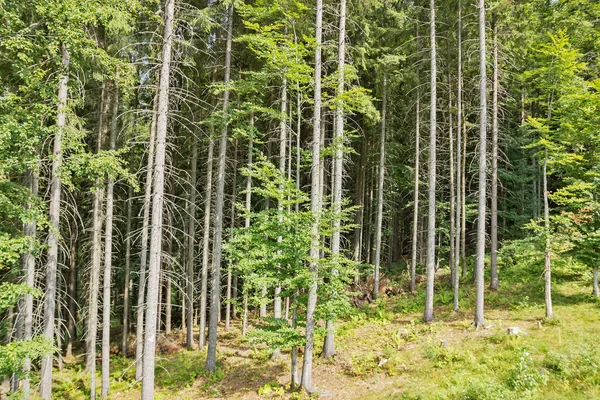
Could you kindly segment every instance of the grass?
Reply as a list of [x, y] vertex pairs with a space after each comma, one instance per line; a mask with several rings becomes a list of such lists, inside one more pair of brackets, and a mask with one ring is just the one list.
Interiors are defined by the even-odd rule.
[[[344, 399], [574, 399], [600, 399], [600, 353], [596, 350], [600, 325], [600, 303], [589, 295], [590, 287], [585, 275], [558, 269], [555, 274], [554, 307], [556, 318], [544, 321], [543, 282], [527, 270], [514, 269], [501, 274], [501, 290], [486, 293], [486, 328], [475, 331], [471, 325], [474, 292], [467, 278], [461, 291], [461, 312], [452, 312], [452, 296], [442, 275], [436, 294], [435, 323], [422, 324], [423, 290], [414, 295], [405, 293], [371, 303], [337, 324], [337, 355], [333, 360], [315, 359], [313, 380], [322, 394]], [[269, 349], [250, 344], [239, 337], [239, 325], [226, 333], [222, 328], [219, 351], [220, 367], [215, 375], [204, 372], [205, 352], [180, 350], [170, 354], [159, 354], [156, 372], [156, 399], [191, 399], [212, 398], [245, 399], [275, 398], [298, 399], [304, 396], [289, 392], [289, 354], [284, 351], [284, 357], [271, 360]], [[139, 398], [140, 384], [135, 382], [133, 360], [120, 357], [112, 357], [111, 397], [121, 399]], [[75, 362], [56, 374], [55, 397], [67, 399], [86, 399], [89, 394], [89, 380], [82, 372], [82, 365]], [[526, 334], [519, 336], [508, 336], [505, 329], [510, 326], [519, 326]]]

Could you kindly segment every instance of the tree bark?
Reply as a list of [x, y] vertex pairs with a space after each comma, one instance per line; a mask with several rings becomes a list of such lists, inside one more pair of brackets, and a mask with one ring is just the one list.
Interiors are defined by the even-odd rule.
[[[242, 332], [242, 336], [246, 336], [248, 328], [248, 289], [246, 284], [244, 281], [243, 292], [243, 311]], [[247, 169], [252, 170], [253, 156], [254, 115], [251, 112], [249, 121], [251, 128], [251, 132], [249, 136], [249, 139], [247, 155]], [[252, 193], [251, 194], [252, 186], [252, 180], [251, 176], [247, 176], [246, 185], [245, 210], [250, 214], [252, 205], [251, 203]], [[249, 229], [250, 225], [250, 217], [247, 213], [245, 220], [244, 227]]]
[[[333, 226], [333, 232], [331, 242], [332, 257], [338, 257], [341, 249], [341, 224], [340, 215], [342, 208], [342, 192], [344, 171], [343, 168], [344, 154], [343, 150], [345, 142], [344, 129], [344, 106], [342, 98], [344, 94], [345, 72], [345, 49], [346, 27], [346, 0], [340, 0], [338, 39], [338, 73], [336, 93], [337, 102], [335, 112], [335, 132], [334, 139], [335, 151], [333, 165], [333, 177], [334, 183], [332, 189], [332, 206], [334, 215]], [[322, 356], [324, 358], [332, 357], [336, 354], [335, 345], [335, 327], [333, 319], [326, 320], [326, 335], [324, 341]], [[332, 273], [337, 274], [335, 270]]]
[[418, 244], [419, 222], [419, 209], [420, 187], [420, 108], [420, 95], [417, 91], [416, 110], [415, 137], [415, 157], [414, 180], [413, 216], [412, 237], [412, 244], [411, 267], [410, 275], [411, 279], [410, 284], [410, 289], [413, 294], [416, 290], [416, 274], [417, 254]]
[[153, 183], [152, 216], [150, 246], [150, 256], [148, 266], [148, 284], [146, 316], [146, 326], [144, 340], [143, 368], [142, 395], [142, 400], [152, 400], [154, 396], [154, 371], [157, 315], [158, 309], [158, 293], [161, 262], [163, 225], [164, 182], [169, 96], [169, 84], [172, 50], [174, 11], [174, 0], [165, 0], [165, 21], [163, 37], [162, 62], [158, 92], [158, 101], [156, 131], [156, 156], [154, 166]]
[[193, 315], [194, 269], [195, 238], [196, 206], [197, 188], [196, 190], [197, 182], [198, 146], [196, 137], [192, 134], [192, 154], [190, 162], [190, 187], [189, 210], [189, 216], [187, 242], [187, 255], [185, 297], [185, 320], [182, 320], [186, 328], [186, 347], [191, 350], [194, 346], [193, 329]]
[[[126, 357], [128, 352], [127, 341], [129, 332], [130, 316], [130, 291], [131, 255], [131, 235], [133, 212], [132, 207], [133, 209], [133, 189], [131, 185], [129, 185], [126, 204], [127, 209], [126, 214], [125, 241], [125, 268], [123, 300], [123, 323], [122, 336], [121, 351], [122, 355]], [[134, 132], [137, 126], [134, 122]]]
[[[109, 177], [106, 190], [106, 205], [105, 228], [104, 266], [103, 287], [103, 314], [102, 319], [103, 323], [102, 342], [102, 377], [101, 398], [108, 398], [110, 386], [110, 341], [111, 313], [111, 285], [112, 263], [113, 214], [114, 196], [114, 179]], [[117, 123], [118, 119], [119, 93], [119, 88], [115, 84], [115, 93], [113, 97], [113, 105], [109, 145], [111, 150], [115, 150], [116, 146]]]
[[[49, 215], [50, 223], [47, 242], [46, 286], [44, 308], [44, 327], [43, 332], [45, 337], [54, 343], [55, 314], [56, 302], [56, 277], [57, 273], [60, 221], [60, 208], [61, 186], [60, 170], [62, 163], [62, 136], [66, 121], [66, 105], [68, 92], [69, 68], [70, 60], [68, 51], [64, 43], [61, 50], [62, 56], [62, 73], [59, 79], [58, 90], [58, 107], [56, 125], [57, 131], [54, 138], [53, 155], [51, 174]], [[43, 356], [41, 365], [40, 396], [44, 400], [52, 398], [52, 374], [53, 354]]]
[[464, 210], [463, 205], [463, 174], [462, 151], [463, 144], [462, 141], [462, 124], [463, 126], [462, 111], [463, 103], [462, 98], [463, 92], [462, 59], [462, 10], [461, 1], [459, 0], [458, 5], [458, 61], [457, 84], [457, 135], [456, 158], [456, 169], [457, 173], [456, 182], [457, 187], [456, 192], [456, 224], [461, 224], [460, 229], [457, 225], [455, 240], [455, 248], [454, 262], [453, 289], [453, 307], [454, 311], [459, 311], [460, 307], [459, 302], [459, 288], [460, 282], [459, 275], [462, 239], [464, 234], [462, 219]]
[[497, 291], [499, 286], [497, 256], [498, 246], [498, 84], [499, 86], [498, 77], [498, 50], [497, 27], [494, 20], [493, 27], [493, 83], [492, 106], [492, 149], [491, 182], [491, 203], [490, 207], [491, 219], [491, 249], [490, 290]]
[[[213, 259], [212, 261], [213, 269], [211, 293], [211, 304], [209, 316], [209, 323], [208, 344], [206, 364], [206, 369], [210, 372], [214, 372], [216, 368], [217, 322], [218, 324], [220, 297], [220, 273], [222, 249], [223, 219], [224, 188], [225, 182], [225, 161], [226, 161], [228, 129], [225, 116], [224, 125], [220, 138], [219, 149], [219, 165], [217, 179], [217, 186], [215, 210], [215, 231], [213, 247]], [[226, 115], [229, 107], [229, 96], [230, 92], [228, 87], [230, 78], [231, 66], [232, 29], [233, 19], [233, 4], [228, 7], [227, 26], [227, 35], [225, 59], [225, 73], [224, 80], [225, 90], [223, 96], [223, 110]]]
[[480, 79], [479, 83], [480, 95], [480, 127], [479, 150], [479, 179], [477, 237], [475, 268], [476, 274], [476, 297], [474, 326], [478, 328], [484, 325], [484, 275], [486, 228], [485, 230], [486, 214], [486, 172], [487, 156], [486, 152], [487, 142], [487, 84], [486, 63], [485, 0], [479, 0], [478, 5], [479, 13]]
[[141, 381], [143, 374], [143, 357], [144, 335], [144, 326], [146, 274], [147, 262], [150, 218], [152, 195], [152, 185], [154, 169], [154, 156], [156, 144], [156, 125], [158, 110], [158, 91], [154, 99], [154, 110], [151, 123], [148, 150], [147, 169], [146, 173], [145, 186], [144, 205], [142, 225], [139, 275], [136, 320], [136, 381]]
[[373, 299], [377, 299], [379, 292], [380, 271], [381, 251], [382, 230], [383, 216], [383, 190], [385, 171], [385, 146], [387, 103], [387, 71], [383, 71], [383, 86], [381, 118], [380, 137], [380, 147], [378, 175], [378, 186], [377, 190], [378, 194], [377, 202], [376, 225], [375, 253], [374, 278]]
[[551, 244], [550, 233], [550, 227], [549, 206], [547, 176], [548, 154], [547, 149], [545, 151], [543, 167], [543, 191], [544, 213], [544, 223], [546, 239], [545, 242], [544, 261], [545, 301], [546, 310], [545, 315], [547, 319], [553, 318], [552, 290], [551, 269], [551, 259], [550, 248]]
[[212, 182], [214, 150], [214, 144], [213, 131], [211, 128], [211, 134], [209, 138], [206, 169], [206, 178], [203, 231], [203, 248], [202, 259], [201, 282], [200, 316], [199, 341], [199, 346], [202, 350], [206, 343], [206, 320], [208, 288], [208, 270], [210, 246], [210, 226], [211, 216], [212, 194]]
[[317, 284], [320, 252], [319, 247], [320, 242], [319, 229], [321, 207], [320, 190], [320, 158], [321, 126], [321, 86], [322, 62], [321, 58], [322, 44], [323, 0], [316, 0], [316, 24], [315, 47], [314, 88], [314, 101], [312, 151], [311, 192], [311, 211], [313, 220], [311, 230], [310, 268], [311, 278], [308, 294], [306, 314], [305, 345], [301, 383], [301, 387], [309, 393], [313, 392], [312, 375], [312, 364], [314, 345], [314, 335], [315, 323], [314, 316], [317, 299]]
[[[24, 233], [32, 242], [28, 250], [23, 257], [23, 263], [25, 279], [25, 283], [31, 288], [35, 287], [35, 258], [32, 252], [34, 243], [37, 233], [37, 224], [35, 220], [24, 225]], [[31, 340], [33, 336], [33, 296], [27, 293], [24, 297], [24, 310], [23, 333], [23, 340]], [[30, 395], [31, 386], [29, 378], [27, 374], [31, 369], [31, 360], [28, 358], [24, 360], [23, 368], [25, 375], [21, 381], [23, 394], [27, 399]], [[39, 172], [35, 170], [30, 171], [30, 185], [32, 197], [38, 196], [39, 186]]]
[[[233, 171], [232, 174], [232, 187], [231, 210], [231, 229], [235, 228], [236, 205], [237, 189], [237, 163], [238, 143], [238, 139], [236, 139], [234, 145]], [[233, 307], [231, 303], [232, 299], [232, 286], [233, 280], [231, 267], [229, 267], [227, 275], [226, 302], [225, 329], [228, 330], [230, 329], [231, 312]]]
[[[101, 242], [102, 234], [102, 211], [104, 192], [101, 181], [97, 178], [96, 183], [96, 188], [94, 194], [92, 248], [92, 265], [90, 275], [90, 287], [88, 296], [89, 302], [88, 318], [86, 342], [87, 351], [86, 368], [90, 375], [90, 385], [91, 387], [90, 396], [91, 400], [96, 398], [96, 343], [98, 323], [98, 304], [100, 277], [100, 272], [102, 261], [102, 246]], [[104, 117], [107, 112], [108, 102], [105, 98], [106, 96], [106, 89], [104, 81], [102, 85], [100, 110], [98, 123], [97, 146], [97, 154], [102, 150], [102, 141], [105, 134], [105, 128]]]
[[436, 204], [436, 145], [437, 116], [436, 112], [437, 102], [437, 84], [436, 43], [435, 16], [435, 0], [430, 0], [430, 29], [431, 63], [431, 78], [430, 130], [429, 157], [428, 207], [427, 255], [427, 275], [426, 298], [424, 317], [424, 322], [429, 322], [433, 320], [433, 306], [435, 267]]

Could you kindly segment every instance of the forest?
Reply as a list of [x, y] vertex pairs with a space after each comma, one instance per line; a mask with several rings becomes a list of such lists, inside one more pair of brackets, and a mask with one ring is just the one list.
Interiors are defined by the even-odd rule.
[[0, 399], [311, 399], [600, 399], [600, 290], [600, 2], [589, 0], [0, 0]]

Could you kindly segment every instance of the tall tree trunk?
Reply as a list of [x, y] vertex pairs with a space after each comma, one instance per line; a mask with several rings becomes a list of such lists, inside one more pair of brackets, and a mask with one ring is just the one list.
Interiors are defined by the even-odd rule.
[[143, 217], [142, 223], [141, 242], [139, 277], [136, 317], [136, 381], [141, 381], [143, 374], [143, 359], [145, 298], [146, 276], [149, 234], [150, 217], [152, 196], [152, 185], [154, 169], [154, 156], [156, 144], [156, 125], [158, 110], [158, 91], [154, 98], [154, 102], [153, 106], [154, 110], [150, 130], [150, 135], [148, 149], [147, 170], [146, 172]]
[[[234, 153], [232, 170], [232, 186], [231, 209], [231, 229], [235, 228], [236, 205], [237, 189], [237, 163], [238, 143], [238, 139], [236, 139], [234, 145]], [[230, 267], [227, 274], [226, 303], [225, 329], [229, 331], [230, 325], [232, 305], [231, 303], [232, 299], [232, 286], [233, 280], [231, 267]]]
[[452, 85], [450, 69], [448, 71], [448, 81], [449, 89], [448, 93], [449, 97], [448, 102], [449, 138], [449, 187], [450, 206], [449, 215], [450, 219], [449, 224], [449, 264], [451, 271], [451, 277], [453, 284], [455, 280], [454, 277], [459, 272], [454, 268], [455, 245], [456, 227], [455, 210], [456, 206], [455, 197], [455, 172], [454, 149], [454, 133], [452, 109]]
[[363, 137], [361, 141], [361, 150], [358, 156], [359, 158], [359, 166], [357, 171], [356, 198], [356, 204], [359, 208], [356, 213], [355, 218], [355, 225], [353, 242], [353, 261], [360, 263], [362, 260], [363, 234], [364, 228], [365, 202], [365, 189], [366, 167], [367, 138]]
[[[242, 336], [246, 336], [248, 328], [248, 288], [245, 281], [243, 284], [243, 311], [242, 332]], [[250, 132], [247, 154], [247, 169], [252, 170], [253, 154], [254, 116], [251, 112], [250, 117], [251, 134]], [[247, 213], [251, 212], [252, 184], [252, 179], [249, 174], [246, 181], [246, 187], [245, 208]], [[245, 220], [244, 225], [245, 229], [250, 227], [250, 216], [247, 214]]]
[[[332, 207], [334, 215], [333, 228], [333, 232], [331, 242], [331, 251], [334, 258], [339, 256], [341, 248], [341, 222], [339, 214], [341, 213], [342, 205], [342, 191], [344, 171], [343, 166], [344, 157], [343, 148], [345, 140], [344, 133], [344, 117], [343, 102], [345, 74], [345, 49], [346, 27], [346, 0], [340, 0], [338, 39], [338, 72], [336, 94], [337, 102], [335, 112], [335, 132], [334, 139], [335, 151], [333, 163], [333, 179], [334, 183], [332, 189]], [[334, 321], [330, 319], [326, 321], [326, 334], [324, 342], [322, 355], [325, 359], [336, 355], [335, 346], [335, 330]], [[332, 272], [336, 274], [337, 270]]]
[[380, 152], [378, 174], [378, 193], [376, 217], [376, 228], [375, 251], [374, 279], [373, 298], [377, 299], [379, 292], [380, 271], [381, 249], [382, 232], [383, 212], [383, 190], [385, 171], [385, 140], [387, 96], [387, 71], [383, 71], [383, 86], [380, 137]]
[[[58, 107], [56, 125], [57, 131], [54, 139], [53, 156], [51, 174], [49, 216], [50, 222], [47, 243], [46, 286], [44, 308], [44, 336], [54, 344], [55, 312], [58, 256], [60, 220], [60, 208], [61, 186], [60, 170], [62, 163], [62, 136], [66, 121], [66, 105], [68, 92], [69, 68], [70, 60], [68, 51], [64, 43], [61, 50], [62, 56], [62, 72], [58, 86]], [[43, 400], [52, 398], [52, 374], [53, 354], [43, 356], [41, 365], [40, 396]]]
[[435, 0], [430, 0], [430, 29], [431, 63], [431, 77], [430, 132], [429, 155], [428, 208], [427, 254], [427, 275], [426, 298], [424, 317], [424, 322], [429, 322], [433, 320], [433, 309], [435, 262], [436, 208], [436, 145], [437, 116], [436, 112], [437, 102], [437, 80], [436, 47], [435, 12]]
[[499, 86], [498, 77], [498, 54], [497, 27], [495, 21], [493, 24], [493, 83], [492, 106], [492, 148], [491, 193], [491, 203], [490, 207], [491, 217], [491, 251], [490, 290], [497, 291], [499, 286], [497, 258], [498, 244], [498, 84]]
[[480, 94], [480, 127], [479, 150], [479, 181], [477, 235], [476, 258], [475, 262], [476, 280], [476, 301], [474, 325], [478, 328], [484, 325], [484, 274], [485, 252], [486, 193], [486, 171], [487, 157], [486, 153], [487, 141], [487, 97], [486, 50], [485, 0], [479, 0], [479, 35], [480, 57], [480, 80], [479, 84]]
[[420, 103], [420, 95], [417, 91], [416, 108], [415, 139], [415, 156], [414, 179], [413, 217], [412, 236], [412, 244], [411, 267], [410, 275], [411, 279], [410, 284], [410, 289], [413, 294], [416, 290], [416, 274], [417, 254], [418, 244], [419, 222], [420, 174]]
[[315, 323], [314, 316], [317, 299], [317, 284], [320, 252], [319, 247], [320, 243], [319, 228], [321, 207], [320, 190], [320, 163], [321, 121], [321, 86], [322, 62], [321, 58], [322, 48], [322, 38], [323, 4], [322, 0], [316, 0], [316, 24], [315, 47], [314, 88], [314, 101], [312, 151], [311, 192], [311, 211], [313, 220], [311, 230], [310, 268], [311, 278], [308, 294], [306, 314], [305, 344], [301, 385], [309, 393], [313, 392], [312, 376], [312, 364], [314, 345], [314, 335]]
[[[224, 188], [225, 184], [225, 161], [226, 163], [228, 129], [225, 116], [219, 146], [219, 165], [217, 179], [217, 185], [214, 226], [215, 230], [213, 248], [213, 258], [212, 262], [213, 268], [209, 321], [208, 344], [206, 364], [206, 369], [211, 372], [215, 372], [216, 364], [217, 324], [218, 323], [220, 298], [220, 273], [222, 249], [223, 219]], [[233, 4], [228, 7], [227, 24], [227, 33], [225, 63], [225, 73], [224, 80], [225, 90], [223, 96], [223, 110], [226, 115], [229, 107], [229, 98], [230, 92], [228, 87], [230, 78], [231, 64], [232, 31], [233, 17]]]
[[[107, 398], [110, 386], [110, 346], [111, 308], [111, 285], [112, 263], [113, 214], [114, 196], [114, 180], [109, 176], [106, 192], [105, 242], [103, 289], [103, 308], [102, 357], [102, 385], [101, 394], [102, 398]], [[109, 145], [111, 150], [115, 150], [116, 146], [117, 123], [118, 119], [119, 93], [119, 88], [115, 83], [115, 93], [114, 93]]]
[[[287, 122], [285, 117], [287, 112], [287, 82], [286, 71], [284, 71], [282, 80], [281, 95], [280, 121], [279, 156], [279, 171], [283, 176], [286, 171], [287, 135]], [[281, 291], [281, 286], [278, 281], [275, 289], [274, 304], [274, 318], [282, 319], [282, 300], [280, 295]], [[283, 212], [283, 185], [280, 189], [282, 197], [278, 203], [279, 222], [284, 223], [281, 215]], [[280, 348], [275, 348], [271, 357], [276, 358], [281, 356]], [[276, 240], [281, 243], [284, 237], [280, 236]], [[282, 267], [279, 264], [278, 267]]]
[[545, 241], [544, 260], [545, 302], [546, 310], [545, 315], [547, 319], [553, 318], [552, 290], [551, 269], [551, 259], [550, 248], [551, 244], [550, 233], [550, 224], [549, 209], [547, 169], [548, 161], [548, 153], [546, 148], [544, 156], [543, 171], [543, 191], [544, 213], [544, 224], [546, 240]]
[[186, 330], [186, 347], [191, 350], [194, 344], [193, 331], [193, 310], [194, 278], [195, 230], [196, 214], [197, 180], [198, 146], [196, 137], [192, 134], [192, 154], [190, 162], [190, 187], [189, 210], [188, 235], [187, 240], [187, 255], [185, 297], [185, 320], [182, 320], [182, 324], [185, 324]]
[[[32, 242], [28, 251], [24, 254], [23, 263], [25, 279], [25, 283], [32, 289], [35, 285], [35, 258], [32, 253], [33, 247], [33, 243], [37, 234], [37, 225], [35, 221], [25, 223], [24, 229], [24, 233]], [[24, 297], [24, 313], [23, 340], [31, 340], [33, 336], [33, 296], [27, 293]], [[31, 368], [31, 360], [27, 357], [24, 361], [23, 368], [25, 375], [22, 380], [22, 391], [26, 399], [30, 396], [30, 381], [27, 374]], [[31, 192], [34, 197], [38, 196], [39, 182], [39, 172], [33, 169], [30, 173], [30, 186]]]
[[[91, 387], [90, 396], [91, 400], [96, 398], [96, 343], [98, 323], [98, 304], [100, 277], [100, 272], [102, 260], [102, 246], [101, 242], [103, 221], [102, 220], [102, 210], [104, 194], [104, 189], [100, 187], [102, 184], [98, 178], [96, 181], [96, 189], [94, 193], [93, 217], [92, 252], [92, 265], [90, 275], [90, 287], [88, 297], [88, 318], [86, 342], [87, 351], [86, 368], [90, 375], [90, 385]], [[105, 83], [103, 81], [102, 85], [100, 111], [98, 123], [97, 146], [97, 154], [102, 150], [102, 141], [105, 134], [105, 124], [104, 119], [108, 105]]]
[[172, 50], [174, 11], [174, 0], [165, 0], [165, 21], [163, 37], [162, 62], [158, 92], [158, 101], [156, 131], [156, 156], [154, 165], [153, 186], [151, 235], [150, 240], [150, 254], [148, 266], [148, 286], [145, 318], [146, 322], [143, 359], [142, 400], [150, 400], [154, 398], [154, 371], [158, 301], [159, 282], [162, 250], [164, 187], [164, 182], [169, 96], [169, 84]]
[[123, 304], [123, 324], [122, 335], [121, 352], [123, 356], [127, 356], [128, 349], [127, 342], [129, 333], [130, 315], [130, 287], [131, 279], [130, 281], [131, 265], [131, 228], [133, 215], [132, 214], [132, 205], [133, 189], [131, 186], [128, 187], [127, 202], [125, 237], [125, 274], [124, 281]]
[[214, 148], [213, 128], [211, 132], [209, 139], [207, 155], [206, 174], [205, 200], [204, 209], [203, 236], [203, 248], [202, 259], [201, 282], [200, 320], [199, 337], [199, 347], [204, 348], [206, 341], [206, 318], [208, 290], [208, 270], [210, 246], [210, 228], [211, 216], [212, 194], [212, 184]]
[[165, 281], [165, 334], [170, 334], [172, 329], [172, 288], [173, 266], [174, 255], [173, 242], [175, 231], [174, 231], [172, 214], [167, 217], [168, 226], [167, 230], [168, 234], [166, 253], [168, 258], [166, 262], [166, 268], [163, 274], [163, 278]]
[[454, 269], [453, 282], [453, 307], [454, 311], [459, 311], [459, 290], [460, 278], [459, 274], [461, 254], [461, 246], [464, 233], [462, 222], [463, 214], [463, 174], [462, 151], [462, 124], [463, 126], [462, 111], [463, 104], [462, 97], [463, 93], [462, 60], [462, 12], [461, 1], [459, 0], [458, 5], [458, 62], [457, 85], [457, 134], [456, 157], [456, 186], [456, 216], [455, 220], [457, 225], [460, 223], [461, 227], [456, 227], [454, 265], [451, 267]]

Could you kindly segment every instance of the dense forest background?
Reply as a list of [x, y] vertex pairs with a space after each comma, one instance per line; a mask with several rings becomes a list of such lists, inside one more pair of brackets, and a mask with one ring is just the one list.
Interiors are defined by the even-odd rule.
[[600, 4], [590, 0], [487, 0], [470, 1], [340, 0], [220, 0], [0, 0], [0, 351], [0, 375], [5, 377], [3, 393], [52, 398], [54, 375], [66, 364], [80, 363], [89, 398], [110, 397], [116, 354], [127, 358], [145, 399], [155, 397], [155, 365], [162, 338], [177, 330], [184, 347], [203, 354], [203, 369], [213, 376], [222, 375], [223, 336], [233, 331], [246, 341], [266, 345], [272, 358], [289, 357], [289, 388], [315, 392], [312, 367], [316, 356], [334, 358], [339, 340], [336, 327], [363, 308], [380, 305], [384, 298], [396, 304], [418, 304], [424, 323], [434, 322], [440, 303], [473, 322], [473, 329], [486, 329], [487, 297], [498, 301], [516, 281], [543, 296], [544, 324], [553, 320], [553, 268], [571, 271], [597, 299], [600, 235]]

